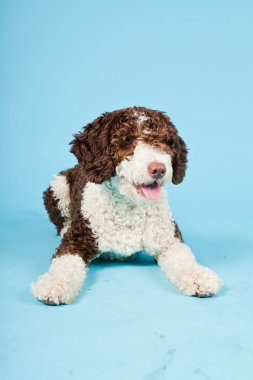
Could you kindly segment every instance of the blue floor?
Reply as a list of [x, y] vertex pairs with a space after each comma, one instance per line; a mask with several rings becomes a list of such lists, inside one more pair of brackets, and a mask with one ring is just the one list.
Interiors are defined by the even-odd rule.
[[1, 224], [3, 235], [1, 246], [1, 298], [2, 302], [0, 319], [1, 337], [0, 357], [1, 379], [8, 380], [82, 379], [93, 380], [132, 380], [183, 379], [248, 380], [252, 378], [253, 368], [253, 331], [252, 327], [253, 309], [252, 300], [253, 280], [252, 271], [253, 267], [252, 246], [246, 230], [242, 228], [240, 239], [234, 235], [226, 236], [208, 232], [208, 226], [197, 233], [189, 230], [185, 232], [186, 241], [193, 247], [200, 262], [216, 270], [225, 280], [225, 286], [218, 296], [208, 299], [189, 298], [180, 294], [169, 282], [152, 259], [143, 254], [133, 263], [105, 263], [98, 260], [91, 265], [86, 283], [78, 299], [73, 305], [56, 307], [46, 306], [35, 300], [29, 291], [29, 284], [48, 268], [49, 259], [59, 240], [44, 214], [30, 214]]

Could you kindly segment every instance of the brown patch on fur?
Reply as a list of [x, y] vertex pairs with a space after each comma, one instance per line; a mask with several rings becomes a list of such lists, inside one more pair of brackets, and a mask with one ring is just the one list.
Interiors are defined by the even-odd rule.
[[86, 182], [102, 183], [116, 173], [114, 163], [111, 157], [111, 151], [110, 134], [113, 121], [113, 113], [106, 113], [85, 127], [84, 131], [74, 135], [75, 139], [71, 142], [72, 146], [71, 151], [77, 157], [78, 161], [85, 171]]
[[55, 255], [52, 257], [58, 257], [63, 255], [67, 253], [73, 254], [77, 254], [82, 257], [82, 258], [87, 265], [91, 260], [95, 258], [98, 252], [98, 247], [94, 236], [91, 230], [88, 225], [88, 223], [84, 218], [77, 220], [72, 222], [71, 226], [68, 230], [64, 235], [60, 245], [56, 251]]
[[175, 232], [175, 237], [179, 239], [183, 244], [184, 242], [183, 237], [181, 232], [176, 222], [174, 220]]
[[62, 228], [63, 228], [64, 222], [64, 218], [61, 214], [60, 209], [59, 211], [58, 204], [59, 200], [54, 197], [54, 194], [50, 186], [48, 189], [44, 191], [43, 195], [44, 203], [46, 209], [48, 214], [51, 221], [51, 222], [55, 224], [57, 230], [57, 234], [59, 235]]

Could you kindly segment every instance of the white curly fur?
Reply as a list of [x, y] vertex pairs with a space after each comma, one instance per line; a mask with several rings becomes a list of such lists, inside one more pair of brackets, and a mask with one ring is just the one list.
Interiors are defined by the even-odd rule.
[[128, 257], [139, 251], [145, 250], [150, 255], [156, 257], [161, 268], [167, 276], [184, 294], [189, 295], [209, 296], [217, 293], [222, 283], [216, 274], [209, 269], [202, 266], [197, 263], [189, 247], [182, 243], [175, 236], [175, 228], [173, 219], [167, 203], [166, 194], [163, 189], [162, 196], [155, 202], [137, 205], [128, 198], [123, 195], [109, 181], [101, 186], [93, 183], [88, 183], [83, 192], [82, 209], [83, 216], [89, 220], [92, 230], [97, 238], [98, 243], [101, 256], [111, 259], [117, 258], [122, 260]]
[[188, 246], [178, 241], [176, 241], [159, 254], [157, 258], [161, 268], [172, 282], [187, 296], [197, 295], [201, 297], [210, 296], [216, 294], [222, 285], [222, 282], [215, 273], [208, 268], [202, 266], [197, 263], [193, 254]]
[[69, 227], [71, 223], [70, 214], [70, 201], [69, 186], [66, 179], [66, 176], [62, 175], [57, 175], [51, 183], [50, 185], [52, 192], [53, 190], [53, 195], [56, 200], [58, 200], [58, 207], [60, 211], [62, 216], [65, 220], [64, 225], [60, 233], [62, 237]]
[[86, 276], [87, 267], [80, 256], [71, 254], [67, 254], [63, 256], [54, 258], [48, 272], [45, 273], [38, 278], [36, 282], [31, 285], [32, 292], [37, 299], [46, 303], [59, 305], [60, 304], [68, 304], [74, 301], [81, 287]]
[[157, 255], [161, 250], [166, 248], [174, 239], [174, 225], [172, 217], [168, 207], [165, 190], [162, 188], [162, 194], [158, 200], [137, 204], [128, 197], [120, 193], [113, 180], [110, 180], [101, 185], [90, 183], [87, 184], [83, 192], [82, 204], [81, 208], [83, 216], [89, 220], [90, 226], [97, 239], [100, 253], [110, 253], [119, 256], [129, 256], [139, 251], [145, 250], [153, 256]]
[[58, 201], [58, 207], [64, 217], [70, 217], [70, 212], [69, 208], [70, 200], [69, 190], [69, 186], [66, 179], [66, 176], [62, 175], [56, 175], [52, 182], [51, 182], [50, 186], [54, 194], [54, 196]]

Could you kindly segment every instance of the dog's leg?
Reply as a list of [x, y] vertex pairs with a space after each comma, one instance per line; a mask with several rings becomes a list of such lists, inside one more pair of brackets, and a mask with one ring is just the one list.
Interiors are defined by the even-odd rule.
[[168, 247], [168, 249], [160, 253], [157, 258], [158, 263], [169, 279], [186, 295], [191, 296], [206, 297], [211, 296], [217, 293], [223, 283], [216, 274], [208, 268], [202, 266], [197, 263], [193, 254], [188, 246], [176, 239], [175, 242]]
[[51, 265], [48, 272], [39, 277], [36, 282], [32, 284], [32, 292], [37, 299], [47, 304], [53, 305], [68, 304], [73, 302], [82, 286], [85, 279], [88, 265], [91, 260], [97, 256], [97, 245], [91, 231], [83, 219], [72, 222], [71, 226], [65, 234], [58, 249], [53, 257]]
[[87, 266], [85, 264], [82, 258], [77, 254], [66, 254], [62, 256], [53, 258], [49, 271], [40, 276], [35, 283], [32, 284], [32, 292], [37, 299], [47, 304], [51, 305], [68, 304], [74, 301], [75, 298], [81, 288], [86, 275]]

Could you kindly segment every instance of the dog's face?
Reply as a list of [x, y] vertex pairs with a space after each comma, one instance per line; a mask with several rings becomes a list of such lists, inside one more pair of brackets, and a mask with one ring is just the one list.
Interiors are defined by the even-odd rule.
[[76, 156], [79, 162], [83, 167], [90, 182], [101, 183], [110, 179], [113, 186], [117, 187], [119, 192], [127, 196], [136, 202], [143, 200], [153, 201], [159, 198], [161, 186], [172, 181], [175, 185], [181, 182], [185, 174], [187, 158], [187, 150], [184, 142], [178, 135], [177, 130], [166, 115], [159, 111], [150, 110], [143, 107], [133, 107], [104, 114], [92, 123], [87, 125], [83, 132], [75, 136], [75, 140], [72, 141], [72, 151]]

